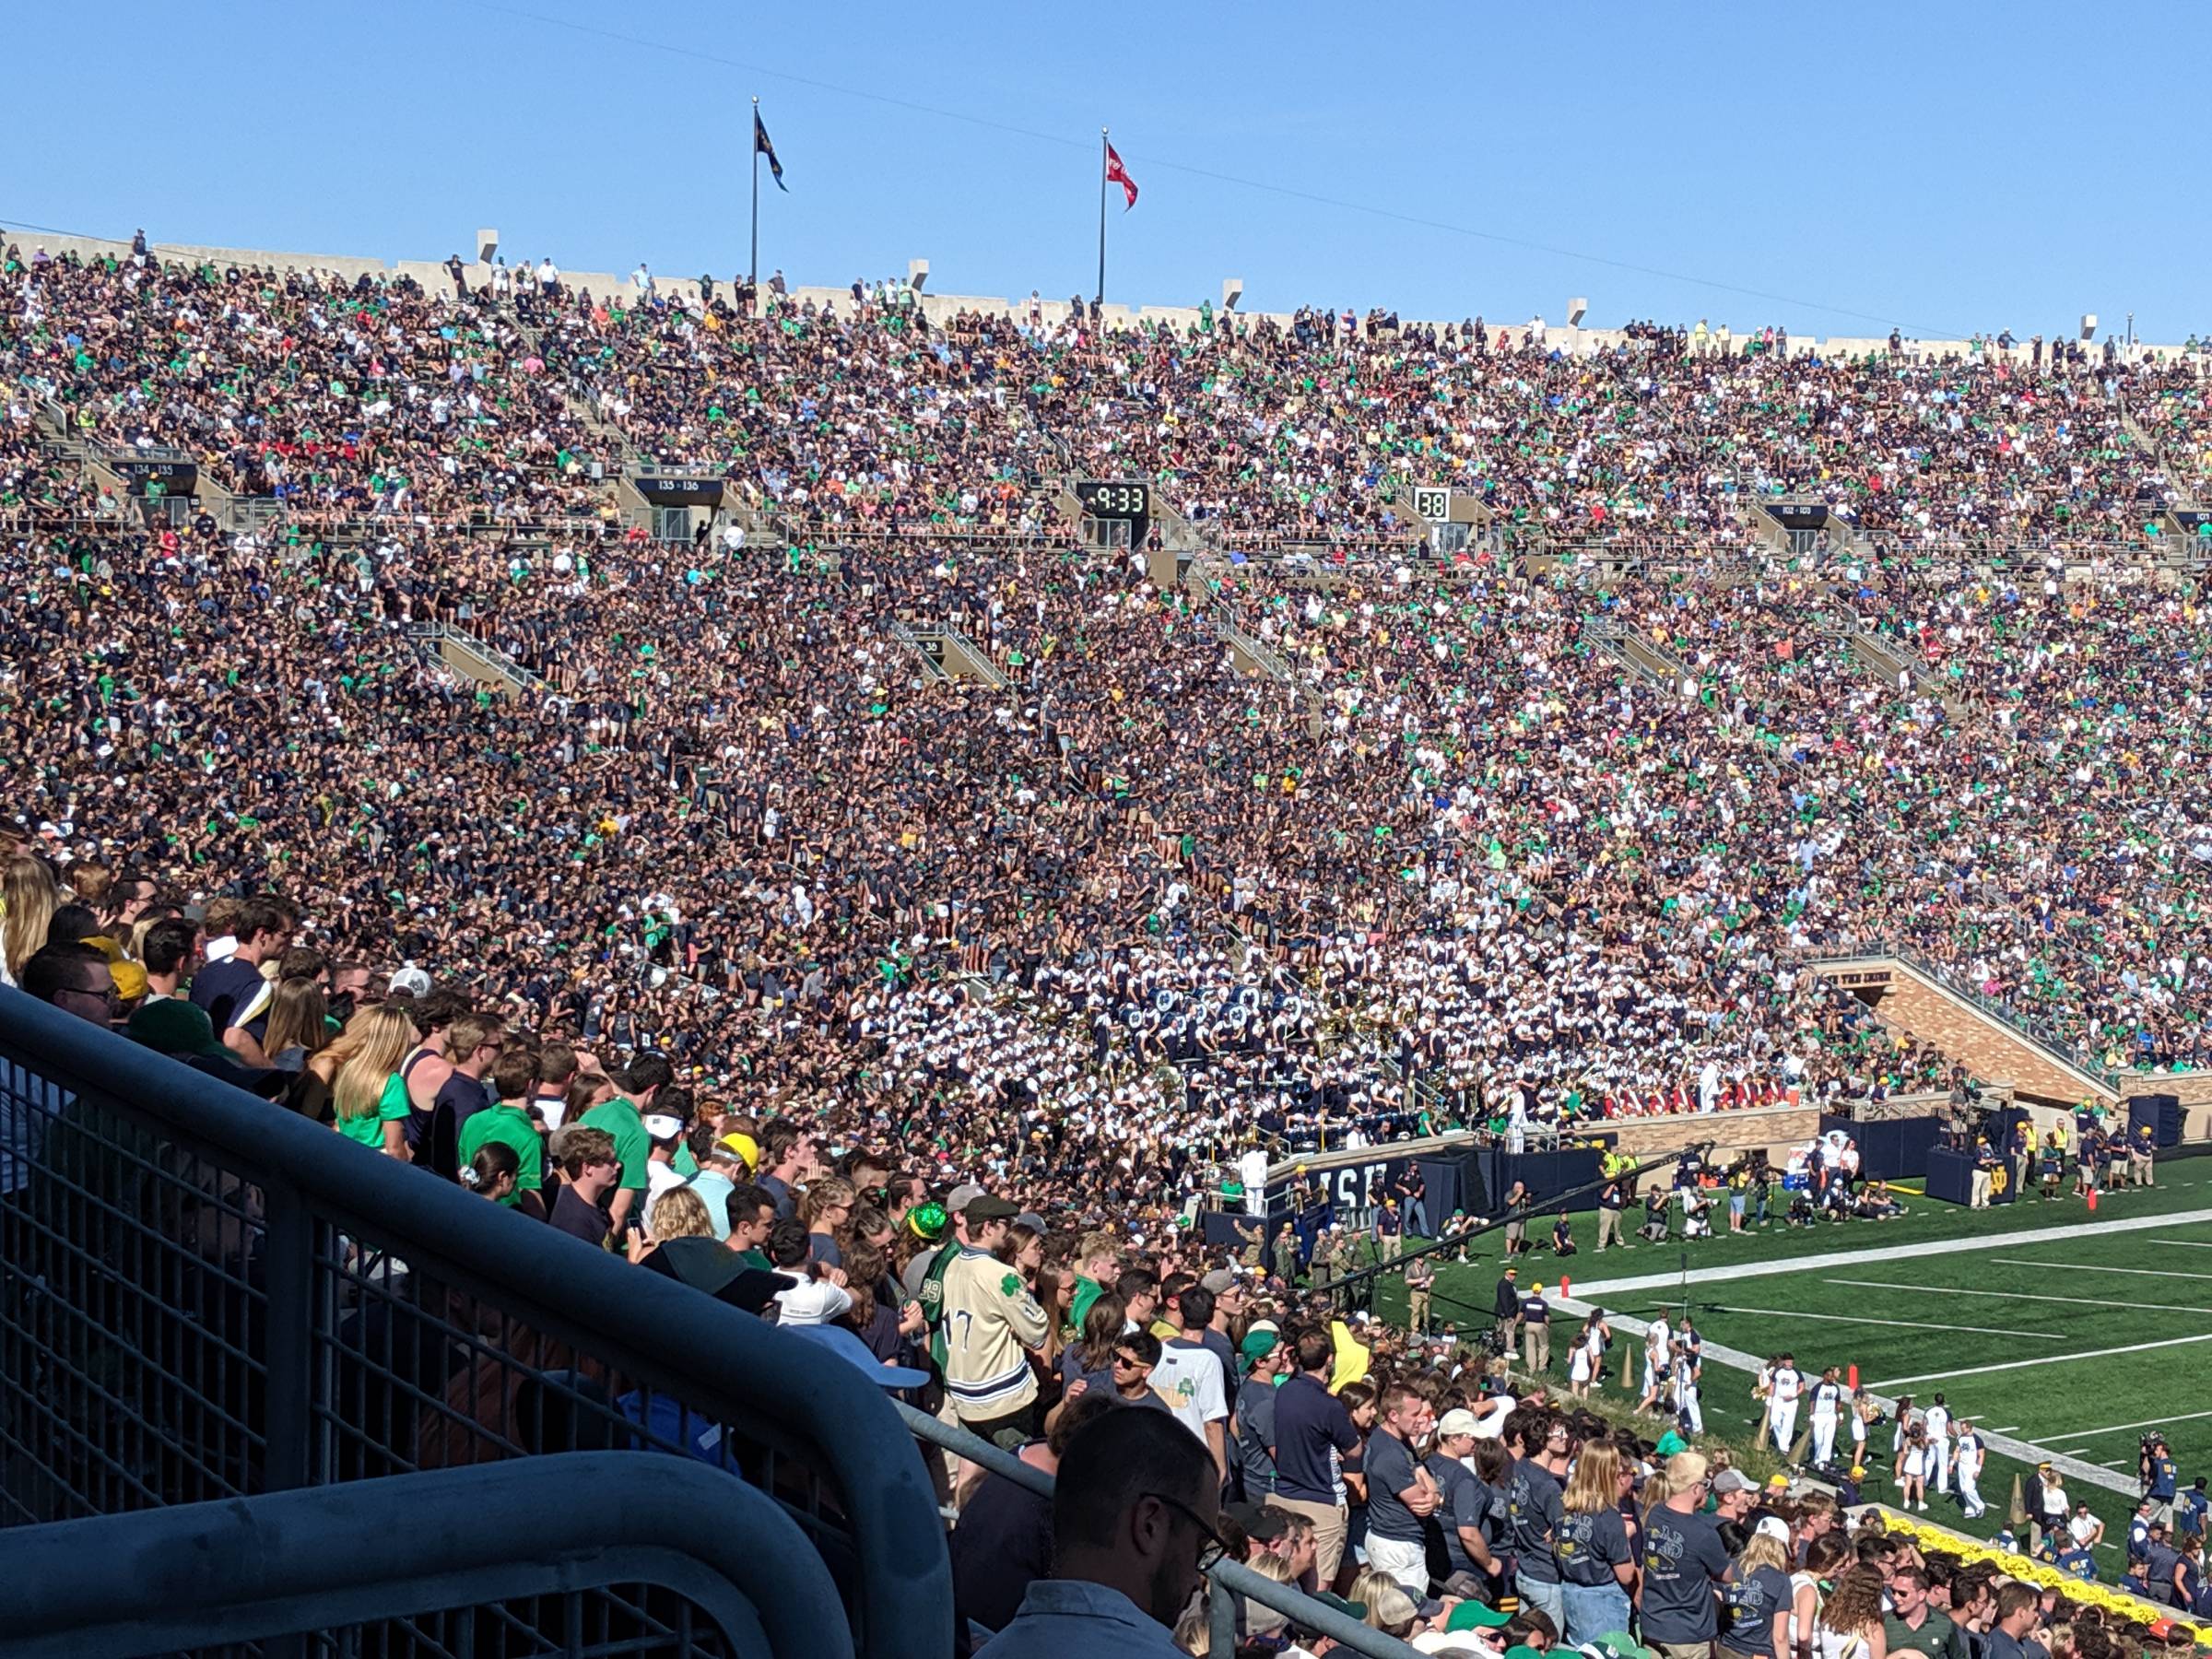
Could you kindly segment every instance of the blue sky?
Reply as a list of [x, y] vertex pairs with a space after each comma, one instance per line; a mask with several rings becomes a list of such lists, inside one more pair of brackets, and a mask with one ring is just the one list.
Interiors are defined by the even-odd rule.
[[2192, 246], [2204, 186], [2184, 68], [2212, 47], [2212, 10], [2195, 6], [1265, 6], [910, 5], [583, 6], [575, 0], [394, 0], [374, 8], [239, 0], [194, 6], [117, 0], [100, 8], [102, 40], [147, 43], [92, 67], [78, 12], [23, 7], [10, 24], [18, 64], [84, 66], [21, 79], [0, 173], [0, 221], [112, 235], [394, 257], [443, 257], [481, 223], [500, 228], [505, 251], [581, 268], [732, 275], [747, 260], [748, 100], [759, 94], [791, 192], [763, 186], [761, 269], [837, 285], [931, 260], [935, 292], [1088, 294], [1095, 278], [1099, 128], [1106, 124], [1144, 194], [1133, 213], [1111, 207], [1110, 300], [1192, 304], [1241, 276], [1250, 308], [1393, 305], [1406, 316], [1561, 319], [1569, 295], [1588, 295], [1592, 321], [1783, 322], [1798, 334], [2058, 332], [2086, 310], [2156, 340], [2212, 328], [2212, 301]]

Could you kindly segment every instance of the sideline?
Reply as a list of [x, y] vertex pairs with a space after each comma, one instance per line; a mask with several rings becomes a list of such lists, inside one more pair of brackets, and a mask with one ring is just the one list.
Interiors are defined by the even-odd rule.
[[[2212, 1220], [2212, 1208], [2093, 1221], [1990, 1235], [1976, 1235], [1867, 1249], [1848, 1250], [1689, 1269], [1686, 1281], [1692, 1286], [1755, 1277], [1852, 1267], [1866, 1264], [2039, 1244], [2070, 1237], [2091, 1238]], [[1577, 1294], [1587, 1300], [1634, 1291], [1671, 1288], [1686, 1282], [1680, 1271], [1576, 1284]]]

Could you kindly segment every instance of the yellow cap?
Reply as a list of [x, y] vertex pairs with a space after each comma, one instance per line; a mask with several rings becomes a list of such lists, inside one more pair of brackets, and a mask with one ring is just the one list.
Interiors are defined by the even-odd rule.
[[754, 1137], [742, 1132], [734, 1132], [722, 1137], [718, 1144], [738, 1155], [744, 1161], [749, 1171], [757, 1169], [759, 1159], [759, 1147]]

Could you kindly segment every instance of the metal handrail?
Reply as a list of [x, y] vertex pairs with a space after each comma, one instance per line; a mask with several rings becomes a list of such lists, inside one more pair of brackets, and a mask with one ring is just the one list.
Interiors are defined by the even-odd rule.
[[[951, 1584], [934, 1492], [881, 1389], [842, 1359], [724, 1303], [357, 1144], [320, 1124], [15, 991], [0, 987], [0, 1108], [12, 1121], [0, 1147], [30, 1166], [8, 1209], [26, 1238], [46, 1239], [25, 1199], [43, 1178], [65, 1195], [69, 1161], [128, 1135], [232, 1192], [258, 1194], [258, 1211], [194, 1200], [265, 1263], [265, 1410], [253, 1478], [265, 1491], [340, 1483], [345, 1466], [330, 1442], [349, 1384], [358, 1393], [372, 1361], [343, 1330], [344, 1297], [375, 1289], [375, 1281], [333, 1268], [346, 1244], [408, 1265], [406, 1278], [441, 1285], [511, 1326], [594, 1359], [761, 1453], [772, 1476], [779, 1458], [833, 1489], [840, 1514], [799, 1513], [845, 1557], [846, 1607], [860, 1659], [942, 1659], [951, 1641]], [[70, 1249], [152, 1257], [168, 1241], [124, 1214], [70, 1199]], [[161, 1371], [158, 1347], [141, 1356], [150, 1380], [180, 1389], [193, 1382]], [[18, 1378], [0, 1373], [0, 1400], [25, 1405]], [[141, 1153], [139, 1181], [153, 1186], [160, 1167]], [[158, 1441], [167, 1427], [138, 1418], [144, 1438]], [[108, 1500], [122, 1508], [149, 1500], [123, 1490]], [[0, 1327], [14, 1335], [15, 1309], [0, 1306]], [[493, 1457], [518, 1453], [490, 1439]], [[8, 1260], [17, 1276], [36, 1265]]]
[[[1208, 1570], [1208, 1612], [1216, 1640], [1211, 1651], [1226, 1656], [1235, 1651], [1235, 1601], [1240, 1598], [1253, 1600], [1371, 1659], [1413, 1659], [1418, 1652], [1405, 1641], [1369, 1626], [1288, 1585], [1265, 1577], [1242, 1563], [1222, 1560]], [[955, 1453], [1039, 1495], [1051, 1498], [1055, 1487], [1054, 1477], [965, 1430], [900, 1403], [899, 1416], [917, 1438]]]
[[708, 1467], [668, 1457], [643, 1467], [634, 1451], [558, 1453], [513, 1463], [387, 1477], [347, 1484], [62, 1522], [7, 1535], [8, 1572], [0, 1578], [0, 1623], [9, 1653], [31, 1659], [72, 1659], [86, 1653], [189, 1651], [454, 1614], [472, 1620], [479, 1609], [646, 1583], [683, 1597], [688, 1617], [742, 1653], [804, 1659], [852, 1659], [851, 1637], [828, 1570], [794, 1524], [763, 1494]]
[[408, 638], [418, 640], [452, 641], [464, 651], [479, 657], [519, 687], [535, 690], [550, 689], [547, 680], [477, 634], [442, 621], [406, 623], [403, 630]]

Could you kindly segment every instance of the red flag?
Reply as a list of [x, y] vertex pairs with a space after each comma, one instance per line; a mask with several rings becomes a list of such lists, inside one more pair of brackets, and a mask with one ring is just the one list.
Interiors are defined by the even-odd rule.
[[1125, 193], [1126, 202], [1125, 211], [1135, 205], [1138, 195], [1138, 188], [1127, 173], [1121, 159], [1109, 142], [1105, 147], [1105, 178], [1107, 182], [1119, 183]]

